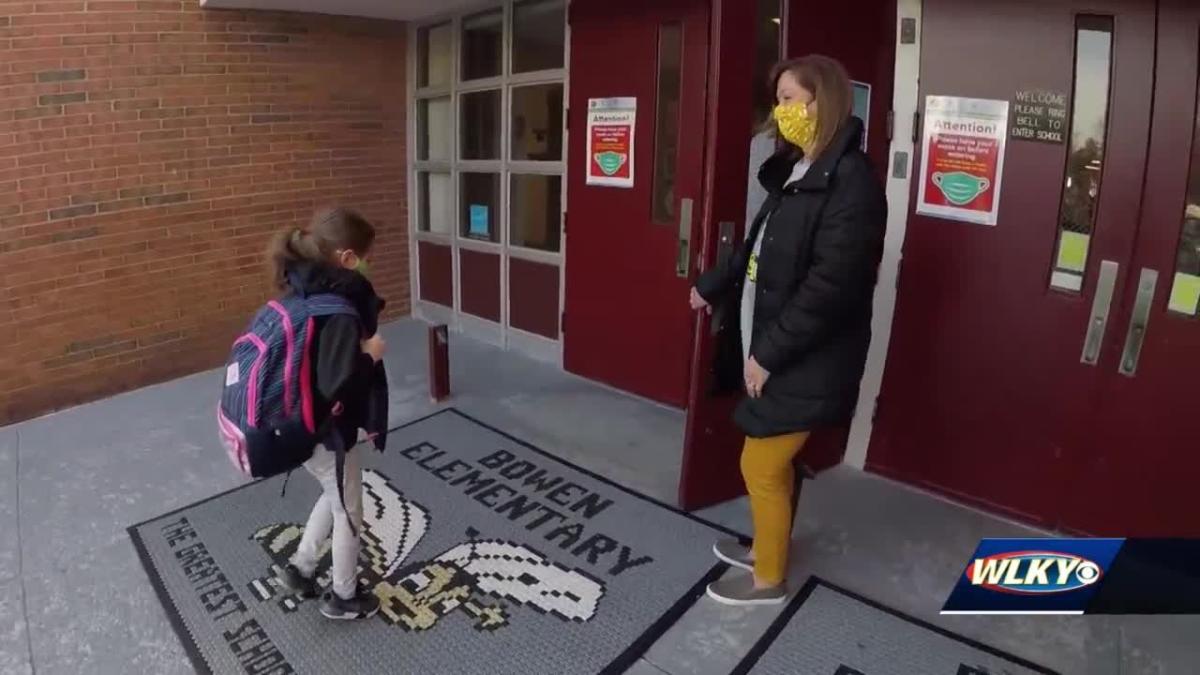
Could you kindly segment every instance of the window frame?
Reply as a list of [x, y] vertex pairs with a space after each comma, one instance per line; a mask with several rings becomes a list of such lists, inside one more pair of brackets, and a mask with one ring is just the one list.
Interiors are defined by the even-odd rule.
[[[1092, 245], [1098, 236], [1099, 228], [1098, 218], [1100, 199], [1103, 189], [1112, 118], [1117, 32], [1116, 18], [1112, 15], [1082, 12], [1074, 16], [1075, 29], [1072, 46], [1072, 84], [1066, 129], [1066, 141], [1058, 208], [1055, 221], [1056, 232], [1047, 288], [1049, 292], [1077, 296], [1082, 293], [1089, 263], [1093, 252]], [[1081, 234], [1064, 227], [1064, 218], [1069, 202], [1071, 183], [1070, 167], [1073, 154], [1078, 151], [1075, 146], [1077, 108], [1080, 104], [1080, 45], [1084, 31], [1106, 33], [1108, 37], [1103, 122], [1101, 133], [1101, 156], [1096, 183], [1096, 194], [1091, 197], [1091, 210], [1086, 235], [1087, 241], [1080, 270], [1060, 266], [1068, 234]]]
[[[513, 74], [514, 7], [523, 0], [506, 0], [478, 5], [453, 13], [436, 15], [410, 24], [407, 61], [409, 114], [407, 150], [408, 167], [409, 259], [412, 306], [427, 317], [460, 327], [483, 325], [484, 339], [506, 346], [513, 344], [547, 354], [543, 341], [554, 343], [552, 360], [561, 361], [561, 338], [551, 341], [511, 326], [509, 306], [509, 259], [515, 258], [559, 267], [559, 309], [561, 313], [565, 292], [565, 251], [568, 242], [564, 228], [567, 199], [567, 167], [570, 42], [569, 0], [564, 0], [564, 51], [562, 68]], [[558, 84], [563, 86], [562, 158], [558, 161], [512, 160], [513, 88], [525, 86]], [[560, 244], [558, 252], [510, 245], [511, 191], [513, 174], [561, 176]], [[461, 96], [466, 93], [498, 89], [501, 93], [500, 160], [461, 160]], [[501, 320], [499, 324], [462, 313], [459, 252], [466, 249], [501, 256]], [[463, 19], [499, 9], [503, 12], [502, 63], [500, 76], [464, 81], [462, 70]], [[464, 237], [461, 173], [495, 173], [500, 175], [500, 200], [495, 225], [499, 230], [497, 243]], [[454, 285], [454, 308], [433, 307], [420, 299], [418, 242], [450, 247]], [[417, 150], [423, 133], [416, 110], [419, 101], [440, 98], [450, 99], [450, 161], [419, 159]], [[443, 86], [417, 87], [421, 62], [419, 32], [443, 24], [450, 24], [450, 84]], [[421, 194], [419, 176], [426, 173], [446, 173], [450, 179], [453, 220], [448, 233], [421, 230], [419, 221], [425, 196]]]

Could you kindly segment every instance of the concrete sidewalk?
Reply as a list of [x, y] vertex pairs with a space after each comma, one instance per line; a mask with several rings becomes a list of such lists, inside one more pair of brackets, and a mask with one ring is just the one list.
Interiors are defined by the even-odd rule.
[[[0, 429], [0, 673], [74, 674], [185, 673], [191, 669], [126, 536], [126, 527], [238, 484], [215, 440], [213, 410], [220, 383], [219, 373], [208, 372]], [[812, 573], [928, 621], [1066, 673], [1094, 675], [1141, 673], [1200, 674], [1200, 617], [940, 617], [936, 613], [980, 536], [1023, 536], [1037, 533], [855, 470], [838, 467], [805, 486], [791, 578], [798, 583]], [[683, 415], [588, 383], [549, 366], [453, 335], [451, 345], [453, 405], [482, 420], [608, 478], [667, 502], [674, 502], [683, 431]], [[773, 609], [733, 610], [703, 599], [629, 672], [647, 674], [728, 673], [778, 613]], [[393, 424], [432, 412], [425, 383], [425, 325], [407, 320], [387, 326]], [[747, 505], [740, 499], [699, 514], [744, 532], [750, 530]]]

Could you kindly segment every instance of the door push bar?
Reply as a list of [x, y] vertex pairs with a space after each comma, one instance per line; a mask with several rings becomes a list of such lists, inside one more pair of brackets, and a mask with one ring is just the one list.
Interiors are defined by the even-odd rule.
[[678, 277], [687, 278], [690, 272], [691, 231], [692, 227], [693, 206], [694, 202], [689, 198], [682, 198], [680, 202], [680, 218], [678, 236], [678, 247], [676, 261], [676, 273]]
[[1119, 373], [1132, 378], [1136, 373], [1141, 350], [1145, 340], [1149, 317], [1159, 275], [1156, 270], [1143, 268], [1140, 274], [1138, 289], [1124, 348], [1119, 367]]
[[1118, 275], [1119, 265], [1115, 261], [1105, 260], [1101, 262], [1097, 288], [1095, 293], [1081, 358], [1082, 363], [1093, 366], [1097, 364], [1102, 346], [1115, 286], [1116, 279]]
[[[1135, 376], [1148, 325], [1149, 317], [1159, 275], [1155, 269], [1142, 268], [1136, 298], [1118, 370], [1120, 374], [1130, 377]], [[1088, 365], [1097, 365], [1100, 355], [1119, 268], [1117, 262], [1106, 260], [1101, 263], [1097, 287], [1084, 343], [1081, 362]]]

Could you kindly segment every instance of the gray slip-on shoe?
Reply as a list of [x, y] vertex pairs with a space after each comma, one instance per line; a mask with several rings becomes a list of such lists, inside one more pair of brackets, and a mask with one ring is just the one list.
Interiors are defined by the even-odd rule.
[[730, 538], [717, 541], [713, 546], [713, 552], [716, 557], [727, 564], [749, 571], [753, 571], [753, 557], [751, 549], [741, 545], [738, 540]]
[[736, 575], [709, 584], [707, 588], [707, 595], [718, 602], [724, 604], [734, 606], [774, 605], [782, 604], [787, 598], [787, 591], [784, 584], [769, 588], [755, 589], [753, 575]]

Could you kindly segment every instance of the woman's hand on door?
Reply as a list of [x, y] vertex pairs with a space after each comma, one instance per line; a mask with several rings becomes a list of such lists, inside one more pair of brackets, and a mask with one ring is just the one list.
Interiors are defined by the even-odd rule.
[[711, 305], [698, 292], [694, 286], [690, 292], [690, 297], [689, 302], [691, 309], [695, 310], [706, 309], [711, 314], [712, 310]]

